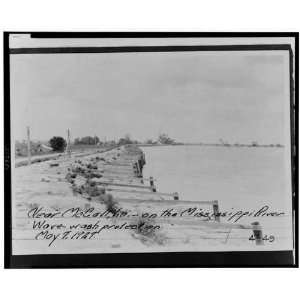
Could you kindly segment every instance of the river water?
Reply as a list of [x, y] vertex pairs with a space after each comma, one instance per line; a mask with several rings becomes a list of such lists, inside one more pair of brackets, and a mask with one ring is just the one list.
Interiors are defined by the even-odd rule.
[[264, 148], [201, 146], [161, 146], [157, 147], [143, 147], [142, 149], [146, 156], [146, 164], [144, 168], [144, 177], [153, 176], [156, 180], [157, 191], [164, 192], [178, 192], [180, 200], [197, 200], [201, 201], [212, 200], [218, 200], [221, 209], [229, 209], [233, 208], [246, 209], [256, 209], [266, 204], [275, 210], [283, 210], [287, 215], [291, 213], [291, 194], [290, 171], [288, 160], [287, 152], [285, 148]]

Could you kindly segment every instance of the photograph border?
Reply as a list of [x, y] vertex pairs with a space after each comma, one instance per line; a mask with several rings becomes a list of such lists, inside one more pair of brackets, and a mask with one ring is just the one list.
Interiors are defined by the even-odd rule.
[[[294, 32], [174, 32], [20, 32], [4, 32], [4, 244], [5, 248], [4, 255], [4, 268], [81, 268], [100, 267], [104, 268], [169, 267], [299, 267], [298, 254], [299, 249], [298, 230], [298, 127], [299, 123], [298, 116], [299, 86], [298, 87], [299, 71], [299, 33]], [[11, 172], [11, 131], [10, 108], [10, 68], [9, 61], [10, 55], [25, 54], [70, 53], [105, 53], [140, 52], [210, 51], [244, 51], [260, 50], [289, 50], [290, 70], [290, 110], [292, 199], [294, 238], [294, 251], [244, 251], [222, 252], [170, 252], [148, 253], [76, 254], [66, 254], [12, 255], [12, 209]], [[30, 34], [35, 38], [151, 38], [248, 38], [263, 37], [267, 38], [276, 37], [280, 38], [285, 37], [294, 38], [295, 42], [294, 54], [289, 44], [260, 44], [238, 45], [156, 46], [129, 46], [99, 47], [75, 47], [19, 48], [9, 49], [9, 34]]]

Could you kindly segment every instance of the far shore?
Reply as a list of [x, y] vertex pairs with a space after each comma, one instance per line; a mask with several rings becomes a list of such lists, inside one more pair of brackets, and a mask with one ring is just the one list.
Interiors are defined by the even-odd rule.
[[[243, 147], [252, 148], [283, 148], [284, 146], [280, 144], [263, 145], [241, 144], [226, 144], [204, 143], [185, 143], [163, 144], [154, 144], [138, 143], [137, 146], [142, 147], [160, 147], [173, 146], [171, 147], [178, 146], [192, 146], [215, 147], [235, 147], [239, 148]], [[71, 145], [71, 150], [73, 154], [78, 154], [82, 153], [84, 154], [88, 151], [97, 151], [104, 152], [123, 145], [113, 145], [109, 146], [101, 145]], [[31, 157], [35, 160], [37, 160], [37, 162], [56, 158], [66, 154], [66, 152], [51, 151], [46, 153], [31, 154]], [[16, 162], [18, 166], [21, 165], [27, 164], [27, 155], [21, 156], [16, 156]]]
[[269, 144], [263, 145], [243, 144], [224, 144], [206, 143], [177, 143], [173, 144], [137, 144], [138, 146], [143, 147], [152, 147], [171, 146], [204, 146], [223, 147], [240, 147], [259, 148], [283, 148], [284, 146], [280, 144]]

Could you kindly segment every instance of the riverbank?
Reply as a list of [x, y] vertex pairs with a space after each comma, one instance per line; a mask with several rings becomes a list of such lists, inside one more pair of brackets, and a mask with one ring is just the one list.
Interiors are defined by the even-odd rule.
[[[251, 224], [225, 223], [217, 219], [214, 210], [217, 202], [206, 199], [193, 199], [196, 201], [182, 201], [180, 194], [176, 195], [174, 190], [169, 193], [160, 193], [156, 186], [160, 183], [143, 174], [144, 164], [147, 159], [141, 149], [135, 145], [118, 147], [104, 153], [87, 153], [80, 157], [60, 157], [52, 161], [38, 163], [13, 169], [13, 189], [15, 193], [13, 199], [13, 254], [62, 253], [99, 253], [122, 252], [187, 251], [259, 250], [272, 248], [274, 244], [269, 243], [258, 250], [255, 241], [249, 239], [254, 230]], [[210, 217], [205, 213], [210, 212]]]
[[[74, 157], [80, 157], [93, 153], [103, 153], [111, 150], [115, 148], [118, 148], [118, 146], [111, 146], [107, 147], [101, 147], [103, 148], [95, 147], [76, 147], [78, 148], [70, 153]], [[46, 154], [39, 155], [35, 155], [31, 156], [30, 163], [30, 164], [43, 162], [46, 161], [53, 160], [69, 155], [65, 152], [55, 152]], [[15, 167], [27, 166], [29, 164], [28, 157], [16, 157], [15, 160]]]

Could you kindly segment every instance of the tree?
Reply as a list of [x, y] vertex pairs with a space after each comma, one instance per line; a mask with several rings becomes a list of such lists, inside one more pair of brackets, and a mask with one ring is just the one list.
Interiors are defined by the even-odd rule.
[[175, 140], [171, 139], [167, 134], [161, 133], [163, 134], [160, 134], [158, 138], [158, 142], [162, 144], [174, 144], [175, 142]]
[[117, 144], [116, 141], [112, 140], [105, 143], [111, 146], [115, 146]]
[[93, 138], [90, 136], [84, 136], [86, 137], [82, 137], [81, 140], [81, 144], [89, 145], [93, 143]]
[[151, 139], [147, 139], [145, 142], [145, 144], [153, 144], [153, 140]]
[[94, 137], [94, 143], [96, 146], [99, 142], [100, 144], [100, 140], [99, 137], [95, 136]]
[[125, 137], [119, 139], [118, 143], [119, 145], [132, 144], [135, 142], [133, 141], [132, 141], [129, 134], [126, 134]]
[[127, 139], [124, 138], [120, 138], [118, 142], [119, 145], [124, 145], [129, 144]]
[[92, 137], [93, 136], [86, 136], [81, 138], [77, 138], [74, 140], [74, 144], [92, 145], [98, 145], [96, 144], [100, 143], [100, 139], [96, 136]]
[[80, 142], [80, 138], [75, 138], [74, 143], [75, 145], [80, 144], [81, 140]]
[[57, 136], [55, 136], [51, 138], [49, 142], [50, 145], [54, 151], [64, 151], [64, 148], [65, 150], [67, 144], [64, 138]]

